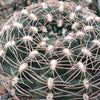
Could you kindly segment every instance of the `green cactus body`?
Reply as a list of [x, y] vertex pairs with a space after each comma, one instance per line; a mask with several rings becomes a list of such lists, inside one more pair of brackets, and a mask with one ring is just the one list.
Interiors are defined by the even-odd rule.
[[14, 96], [28, 96], [39, 100], [43, 99], [50, 100], [88, 100], [92, 99], [97, 96], [100, 92], [100, 27], [100, 18], [98, 17], [87, 9], [83, 8], [84, 7], [79, 6], [72, 2], [52, 1], [48, 1], [40, 4], [34, 4], [26, 8], [19, 12], [15, 12], [2, 29], [0, 33], [1, 40], [0, 45], [0, 55], [1, 69], [9, 78], [9, 87], [6, 86], [6, 82], [3, 83], [11, 94]]

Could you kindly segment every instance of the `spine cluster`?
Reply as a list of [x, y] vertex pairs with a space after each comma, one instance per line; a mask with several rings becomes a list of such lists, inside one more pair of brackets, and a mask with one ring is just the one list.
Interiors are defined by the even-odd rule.
[[[2, 70], [4, 74], [8, 76], [10, 80], [10, 87], [9, 92], [11, 92], [13, 96], [18, 96], [18, 95], [34, 97], [37, 99], [58, 100], [62, 98], [65, 100], [91, 100], [100, 93], [100, 36], [100, 18], [88, 10], [84, 8], [79, 5], [74, 4], [73, 2], [52, 1], [48, 1], [38, 4], [34, 4], [26, 8], [19, 12], [15, 12], [13, 15], [3, 27], [0, 33], [0, 39], [1, 37], [0, 46], [0, 61]], [[6, 83], [2, 83], [5, 85], [6, 87]]]

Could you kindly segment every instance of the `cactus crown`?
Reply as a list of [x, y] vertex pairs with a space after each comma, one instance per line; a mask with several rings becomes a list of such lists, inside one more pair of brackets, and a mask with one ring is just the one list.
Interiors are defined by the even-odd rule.
[[26, 8], [19, 12], [15, 12], [13, 15], [3, 27], [0, 33], [1, 40], [0, 45], [0, 56], [1, 68], [5, 75], [9, 76], [9, 89], [7, 88], [6, 83], [7, 82], [3, 82], [3, 83], [11, 94], [14, 96], [28, 96], [32, 97], [36, 99], [57, 100], [63, 99], [64, 100], [88, 100], [93, 98], [100, 93], [100, 35], [100, 18], [88, 10], [80, 6], [79, 6], [72, 2], [52, 1], [48, 1], [41, 3], [32, 5]]

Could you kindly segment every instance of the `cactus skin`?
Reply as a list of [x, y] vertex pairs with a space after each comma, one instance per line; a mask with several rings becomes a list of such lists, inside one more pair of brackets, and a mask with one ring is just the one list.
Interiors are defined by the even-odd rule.
[[57, 100], [91, 100], [100, 93], [100, 28], [99, 30], [100, 24], [100, 18], [98, 17], [88, 10], [79, 6], [72, 2], [52, 1], [48, 1], [40, 4], [34, 4], [19, 12], [14, 13], [13, 15], [3, 27], [0, 33], [1, 40], [0, 45], [0, 60], [1, 64], [0, 67], [4, 74], [4, 75], [8, 76], [10, 81], [8, 82], [9, 86], [7, 88], [7, 83], [3, 81], [3, 84], [13, 96], [27, 96], [32, 97], [36, 99]]

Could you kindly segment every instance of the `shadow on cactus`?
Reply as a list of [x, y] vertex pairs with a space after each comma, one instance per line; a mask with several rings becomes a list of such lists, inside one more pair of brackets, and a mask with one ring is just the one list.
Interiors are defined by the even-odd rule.
[[72, 2], [52, 1], [48, 1], [40, 4], [34, 4], [26, 8], [19, 12], [15, 12], [5, 25], [3, 27], [0, 33], [1, 40], [0, 45], [0, 59], [1, 65], [0, 67], [5, 75], [10, 79], [8, 88], [6, 82], [3, 82], [3, 85], [7, 88], [9, 93], [16, 97], [25, 96], [31, 97], [36, 99], [57, 100], [91, 100], [98, 97], [100, 90], [100, 27], [100, 18], [88, 10]]

